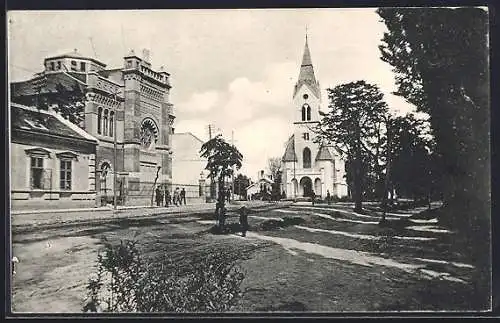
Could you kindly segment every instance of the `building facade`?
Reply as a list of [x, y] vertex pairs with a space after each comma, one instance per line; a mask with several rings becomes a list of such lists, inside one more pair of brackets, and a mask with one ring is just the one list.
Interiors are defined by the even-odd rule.
[[188, 131], [184, 133], [176, 133], [172, 134], [172, 148], [173, 152], [172, 159], [172, 188], [176, 187], [185, 188], [187, 202], [196, 203], [205, 202], [205, 198], [209, 193], [210, 185], [210, 181], [208, 177], [209, 171], [205, 169], [207, 163], [207, 159], [200, 156], [200, 151], [203, 141]]
[[109, 202], [113, 200], [115, 184], [114, 179], [116, 173], [116, 194], [120, 203], [131, 205], [149, 205], [155, 185], [170, 185], [172, 178], [171, 138], [174, 116], [173, 106], [169, 100], [170, 88], [170, 75], [161, 68], [157, 70], [153, 69], [149, 60], [149, 53], [144, 50], [142, 59], [132, 51], [123, 58], [123, 66], [115, 69], [107, 69], [105, 64], [93, 58], [81, 56], [76, 50], [71, 53], [45, 58], [43, 71], [30, 80], [11, 84], [11, 101], [37, 106], [45, 99], [60, 95], [61, 88], [73, 94], [77, 89], [85, 94], [83, 117], [79, 125], [84, 131], [98, 139], [95, 160], [96, 191], [98, 204]]
[[262, 199], [264, 191], [269, 197], [272, 192], [272, 187], [274, 183], [272, 176], [265, 175], [264, 170], [260, 170], [258, 173], [256, 182], [251, 184], [246, 188], [247, 196], [247, 200]]
[[282, 181], [287, 198], [310, 197], [314, 191], [316, 196], [324, 198], [328, 191], [331, 195], [340, 197], [347, 196], [348, 192], [345, 176], [345, 167], [344, 162], [335, 151], [334, 147], [321, 143], [315, 143], [314, 127], [320, 122], [321, 91], [319, 83], [316, 79], [306, 35], [305, 46], [298, 79], [293, 92], [294, 122], [294, 132], [287, 142], [285, 152], [282, 158], [283, 166]]
[[62, 206], [68, 208], [91, 207], [95, 205], [96, 194], [95, 165], [96, 149], [98, 145], [97, 139], [62, 117], [52, 111], [39, 111], [35, 108], [12, 103], [10, 108], [11, 114], [11, 135], [10, 158], [11, 170], [10, 174], [11, 182], [11, 203], [13, 209], [38, 209], [44, 207], [53, 207]]

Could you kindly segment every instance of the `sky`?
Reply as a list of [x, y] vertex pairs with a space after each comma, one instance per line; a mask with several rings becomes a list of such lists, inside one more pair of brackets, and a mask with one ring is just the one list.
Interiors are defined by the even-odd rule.
[[103, 11], [12, 11], [8, 13], [9, 25], [9, 81], [25, 80], [43, 69], [43, 59], [48, 56], [69, 52], [75, 50], [86, 56], [94, 57], [107, 64], [107, 69], [123, 66], [123, 57], [133, 49], [140, 56], [144, 48], [149, 49], [152, 68], [159, 69], [162, 65], [171, 75], [172, 88], [170, 98], [175, 110], [175, 132], [191, 132], [203, 140], [208, 140], [208, 124], [214, 125], [228, 141], [232, 140], [244, 156], [242, 173], [255, 179], [260, 169], [266, 169], [268, 158], [283, 156], [286, 141], [293, 132], [293, 88], [298, 76], [304, 48], [306, 29], [315, 73], [322, 90], [322, 110], [327, 111], [326, 89], [351, 81], [363, 80], [379, 86], [391, 111], [398, 115], [414, 111], [414, 107], [401, 98], [390, 94], [396, 89], [391, 66], [380, 60], [379, 46], [386, 28], [373, 8], [351, 9], [331, 9], [145, 10]]

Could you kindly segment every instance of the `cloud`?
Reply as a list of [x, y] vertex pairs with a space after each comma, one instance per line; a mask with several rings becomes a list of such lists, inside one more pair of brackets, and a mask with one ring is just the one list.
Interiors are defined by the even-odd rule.
[[261, 169], [267, 168], [267, 159], [273, 157], [281, 157], [284, 152], [286, 141], [292, 133], [292, 123], [288, 120], [278, 117], [265, 117], [253, 121], [238, 129], [235, 133], [235, 143], [242, 153], [244, 157], [244, 166], [242, 169], [243, 172], [252, 177]]
[[208, 138], [208, 124], [205, 120], [199, 119], [186, 119], [184, 120], [177, 120], [174, 126], [175, 128], [175, 133], [179, 133], [190, 132], [205, 142]]
[[220, 94], [217, 91], [211, 90], [206, 92], [196, 93], [192, 94], [190, 98], [186, 101], [180, 103], [176, 105], [178, 110], [185, 114], [193, 114], [202, 113], [213, 110], [220, 98]]

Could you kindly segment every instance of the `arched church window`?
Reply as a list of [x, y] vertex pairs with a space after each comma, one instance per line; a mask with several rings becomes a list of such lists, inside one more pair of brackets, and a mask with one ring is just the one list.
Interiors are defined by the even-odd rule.
[[311, 168], [311, 153], [310, 149], [306, 147], [303, 151], [303, 168]]
[[100, 107], [98, 108], [97, 123], [97, 133], [100, 134], [102, 133], [102, 107]]
[[158, 127], [153, 119], [149, 118], [147, 118], [142, 121], [141, 126], [140, 135], [140, 139], [142, 147], [147, 149], [150, 148], [153, 143], [158, 141], [159, 131]]
[[106, 109], [104, 110], [103, 127], [103, 135], [107, 136], [108, 134], [108, 110]]
[[311, 109], [309, 105], [308, 104], [304, 104], [302, 108], [302, 121], [310, 121], [311, 119]]
[[109, 183], [108, 178], [110, 170], [110, 166], [109, 163], [105, 162], [101, 165], [100, 190], [102, 191], [105, 195], [108, 191], [108, 187]]

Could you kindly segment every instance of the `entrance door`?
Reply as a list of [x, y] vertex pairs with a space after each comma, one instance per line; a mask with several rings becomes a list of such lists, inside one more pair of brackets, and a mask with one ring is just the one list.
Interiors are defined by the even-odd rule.
[[312, 188], [312, 182], [310, 178], [308, 177], [303, 177], [300, 181], [300, 183], [304, 197], [309, 197], [311, 196]]

